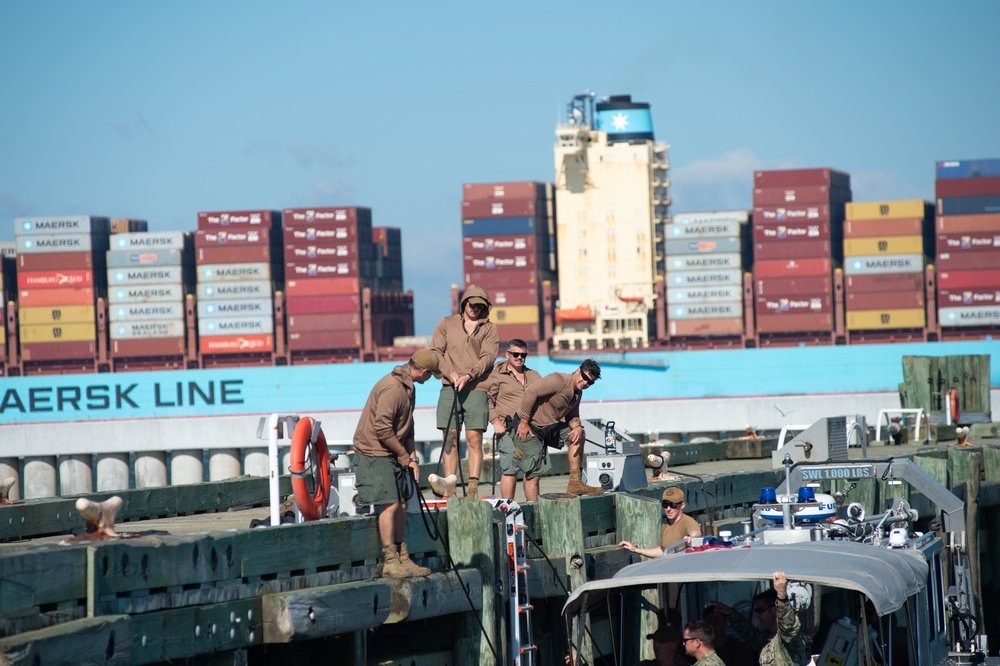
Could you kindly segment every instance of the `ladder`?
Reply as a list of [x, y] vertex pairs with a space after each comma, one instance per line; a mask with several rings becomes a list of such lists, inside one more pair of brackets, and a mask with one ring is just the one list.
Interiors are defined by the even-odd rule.
[[501, 498], [484, 498], [494, 509], [503, 513], [505, 518], [504, 531], [506, 537], [508, 573], [509, 643], [510, 665], [515, 666], [535, 666], [537, 650], [532, 638], [531, 606], [527, 585], [527, 571], [529, 567], [526, 560], [526, 528], [522, 510], [515, 501]]

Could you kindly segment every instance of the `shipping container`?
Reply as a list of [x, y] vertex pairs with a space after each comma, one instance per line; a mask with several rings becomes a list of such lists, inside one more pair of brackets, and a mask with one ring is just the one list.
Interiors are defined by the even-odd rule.
[[164, 249], [160, 250], [114, 250], [106, 252], [106, 265], [108, 269], [147, 266], [180, 266], [191, 263], [189, 254], [185, 255], [184, 250], [172, 249]]
[[675, 319], [668, 321], [668, 327], [669, 335], [673, 337], [743, 335], [744, 329], [744, 321], [741, 315], [740, 317], [713, 319]]
[[741, 238], [730, 238], [692, 239], [667, 240], [664, 244], [666, 256], [697, 254], [740, 253], [743, 249]]
[[757, 296], [774, 297], [779, 296], [783, 297], [805, 295], [832, 294], [833, 279], [829, 274], [822, 276], [782, 277], [763, 278], [755, 280], [755, 292]]
[[107, 236], [110, 232], [109, 219], [105, 217], [83, 216], [58, 216], [54, 217], [29, 217], [15, 218], [15, 235], [38, 234], [76, 234], [99, 235]]
[[174, 302], [120, 303], [112, 304], [109, 308], [109, 318], [111, 322], [146, 320], [169, 320], [173, 319], [184, 320], [186, 311], [185, 304], [181, 301]]
[[107, 271], [107, 278], [109, 286], [126, 286], [160, 284], [181, 284], [183, 280], [183, 268], [178, 266], [168, 267], [136, 267], [111, 269]]
[[289, 297], [286, 301], [285, 312], [289, 315], [299, 315], [329, 313], [357, 313], [361, 311], [361, 300], [359, 295], [328, 295], [324, 296]]
[[914, 291], [924, 292], [924, 275], [922, 271], [907, 273], [891, 273], [860, 275], [848, 275], [844, 276], [845, 291], [852, 293], [869, 292], [891, 292]]
[[844, 172], [828, 168], [807, 168], [803, 169], [775, 170], [758, 171], [754, 172], [754, 189], [810, 186], [824, 186], [837, 188], [850, 189], [850, 175]]
[[207, 247], [196, 248], [195, 254], [197, 263], [202, 264], [248, 264], [264, 262], [270, 262], [273, 255], [270, 245], [264, 244], [242, 245]]
[[782, 241], [799, 242], [809, 240], [828, 240], [838, 236], [831, 228], [832, 224], [828, 222], [754, 222], [752, 239], [756, 243]]
[[693, 254], [668, 256], [665, 261], [665, 266], [668, 272], [674, 271], [697, 270], [711, 270], [742, 269], [742, 257], [740, 253], [722, 253], [718, 254]]
[[280, 212], [268, 210], [252, 210], [248, 211], [201, 212], [197, 214], [198, 219], [197, 228], [201, 230], [211, 230], [217, 232], [234, 226], [242, 231], [249, 227], [276, 228], [281, 226], [282, 216]]
[[289, 315], [287, 319], [289, 332], [308, 333], [337, 332], [349, 331], [360, 334], [362, 325], [361, 314], [357, 313], [331, 313], [296, 315]]
[[957, 160], [940, 161], [936, 163], [938, 179], [995, 177], [1000, 176], [1000, 157], [991, 159]]
[[741, 234], [741, 222], [733, 220], [713, 222], [706, 221], [702, 222], [675, 223], [664, 225], [664, 234], [667, 239], [690, 239], [713, 238], [739, 238]]
[[18, 309], [17, 316], [19, 324], [23, 326], [29, 325], [77, 323], [95, 323], [95, 308], [92, 303], [80, 305], [59, 305], [43, 307], [22, 307]]
[[200, 300], [197, 304], [197, 313], [200, 318], [222, 318], [256, 316], [254, 317], [269, 317], [273, 315], [273, 302], [271, 298], [251, 299], [238, 299], [210, 300]]
[[96, 254], [91, 251], [84, 251], [80, 252], [38, 253], [17, 254], [17, 271], [49, 271], [55, 268], [62, 270], [84, 270], [103, 269], [101, 254]]
[[720, 302], [718, 303], [703, 303], [671, 304], [667, 311], [667, 317], [669, 321], [687, 319], [713, 319], [743, 317], [743, 306], [741, 302]]
[[358, 225], [366, 225], [370, 230], [371, 220], [371, 209], [367, 207], [318, 207], [314, 208], [287, 208], [283, 210], [285, 227], [296, 225], [317, 225], [328, 226], [346, 223]]
[[108, 236], [97, 236], [85, 234], [45, 234], [41, 235], [19, 235], [15, 237], [18, 254], [29, 253], [101, 252], [108, 250]]
[[991, 287], [977, 287], [966, 289], [939, 289], [937, 302], [940, 307], [985, 306], [1000, 305], [1000, 282], [996, 285]]
[[941, 308], [938, 312], [938, 318], [941, 326], [960, 326], [964, 327], [971, 326], [1000, 326], [1000, 305], [992, 306], [978, 306]]
[[781, 260], [796, 259], [825, 258], [831, 257], [831, 240], [809, 240], [807, 241], [765, 241], [755, 243], [753, 253], [755, 260]]
[[1000, 231], [994, 233], [988, 232], [983, 232], [963, 234], [938, 234], [936, 238], [936, 248], [938, 253], [973, 251], [995, 251], [1000, 250]]
[[461, 213], [463, 218], [512, 217], [544, 217], [547, 213], [546, 203], [545, 199], [529, 198], [515, 199], [506, 198], [502, 199], [486, 199], [467, 201], [463, 201], [461, 205]]
[[491, 294], [494, 290], [508, 287], [515, 288], [532, 288], [548, 278], [548, 274], [542, 271], [529, 269], [527, 270], [508, 270], [498, 271], [494, 270], [468, 271], [464, 272], [464, 285], [476, 284], [482, 286]]
[[221, 229], [215, 230], [197, 230], [194, 235], [194, 248], [239, 245], [269, 245], [273, 234], [265, 227], [257, 228], [238, 228], [226, 230]]
[[79, 359], [86, 359], [91, 361], [95, 359], [97, 342], [93, 339], [89, 340], [54, 342], [45, 342], [31, 343], [22, 339], [20, 346], [20, 356], [22, 361], [27, 362], [56, 361], [67, 361]]
[[551, 197], [546, 183], [530, 181], [518, 181], [520, 182], [483, 183], [463, 184], [463, 201], [471, 201], [509, 199], [546, 199]]
[[19, 329], [19, 338], [22, 343], [57, 342], [68, 342], [96, 340], [96, 330], [94, 322], [90, 322], [42, 324], [28, 325], [20, 324]]
[[758, 312], [756, 319], [756, 328], [758, 333], [799, 333], [832, 331], [833, 325], [833, 312], [825, 313], [781, 314], [764, 313]]
[[923, 308], [925, 304], [925, 294], [923, 288], [917, 290], [899, 291], [879, 291], [875, 292], [857, 291], [846, 291], [845, 296], [845, 310], [883, 310]]
[[490, 312], [489, 317], [491, 321], [498, 325], [505, 324], [533, 324], [540, 322], [540, 308], [536, 305], [510, 305], [500, 306], [494, 305]]
[[144, 220], [121, 218], [113, 218], [109, 220], [110, 234], [148, 232], [148, 221]]
[[[334, 226], [323, 227], [298, 225], [291, 227], [285, 227], [283, 231], [283, 243], [285, 247], [306, 247], [319, 244], [330, 245], [344, 243], [355, 243], [359, 242], [359, 231], [354, 224], [341, 223]], [[364, 241], [363, 236], [360, 240]]]
[[733, 223], [740, 224], [746, 224], [749, 220], [749, 211], [745, 210], [733, 210], [729, 211], [715, 211], [693, 212], [679, 213], [671, 217], [673, 224], [688, 225], [713, 225]]
[[927, 229], [928, 221], [923, 218], [890, 218], [886, 219], [847, 220], [843, 221], [843, 234], [845, 238], [862, 238], [896, 236], [922, 236]]
[[245, 335], [224, 335], [200, 336], [198, 343], [199, 351], [203, 354], [240, 354], [266, 352], [271, 352], [274, 348], [274, 337], [270, 334], [249, 334]]
[[360, 330], [354, 331], [297, 332], [288, 331], [288, 348], [293, 351], [347, 349], [360, 348], [362, 338]]
[[936, 220], [936, 232], [945, 234], [987, 232], [1000, 232], [1000, 213], [977, 215], [938, 216]]
[[161, 356], [177, 356], [184, 355], [186, 351], [185, 337], [175, 337], [171, 338], [135, 339], [111, 339], [111, 353], [114, 358], [131, 358]]
[[246, 281], [216, 282], [202, 282], [197, 285], [196, 293], [198, 299], [250, 299], [273, 298], [272, 282], [266, 280], [250, 280]]
[[498, 287], [488, 289], [490, 299], [494, 306], [515, 305], [531, 305], [538, 306], [540, 303], [540, 295], [539, 290], [536, 286], [522, 287], [514, 287], [496, 286]]
[[996, 176], [971, 178], [940, 179], [935, 182], [935, 194], [937, 198], [977, 196], [1000, 194], [1000, 175]]
[[289, 297], [340, 295], [359, 294], [361, 289], [361, 283], [358, 277], [325, 277], [321, 278], [290, 278], [285, 285], [285, 291]]
[[274, 324], [273, 317], [267, 316], [245, 317], [234, 316], [225, 318], [213, 319], [199, 318], [198, 323], [198, 332], [200, 336], [257, 335], [274, 333]]
[[825, 276], [830, 275], [833, 269], [833, 259], [828, 258], [807, 258], [799, 260], [756, 260], [754, 266], [754, 273], [756, 278], [793, 277], [816, 276]]
[[852, 193], [849, 189], [819, 185], [811, 186], [755, 188], [752, 197], [753, 206], [771, 206], [789, 204], [829, 203], [840, 204], [852, 201]]
[[743, 272], [739, 270], [723, 270], [721, 271], [679, 271], [670, 273], [665, 279], [666, 285], [670, 287], [682, 287], [686, 288], [701, 287], [741, 286], [743, 281]]
[[924, 308], [899, 308], [893, 309], [848, 311], [846, 315], [846, 325], [848, 330], [913, 329], [922, 328], [926, 325], [926, 313]]
[[161, 320], [150, 320], [118, 321], [108, 327], [109, 337], [113, 340], [146, 339], [157, 338], [184, 338], [187, 324], [181, 319], [163, 319]]
[[924, 268], [924, 254], [910, 254], [906, 255], [866, 256], [852, 256], [844, 261], [844, 274], [849, 275], [884, 273], [907, 273], [922, 272]]
[[463, 254], [501, 253], [514, 254], [534, 253], [538, 251], [549, 252], [547, 238], [544, 247], [535, 235], [520, 235], [484, 236], [463, 236]]
[[753, 210], [754, 223], [795, 222], [834, 222], [838, 223], [844, 219], [844, 204], [804, 204], [784, 207], [766, 206], [768, 207], [755, 206]]
[[507, 217], [503, 218], [467, 218], [462, 220], [462, 236], [532, 235], [547, 233], [548, 225], [546, 220], [536, 217]]
[[846, 204], [845, 212], [847, 219], [852, 219], [864, 220], [890, 218], [930, 218], [933, 214], [933, 204], [922, 200], [899, 200], [895, 201], [857, 202]]
[[942, 216], [955, 215], [989, 214], [1000, 213], [1000, 194], [963, 197], [937, 198], [937, 214]]
[[517, 271], [535, 269], [538, 263], [534, 254], [525, 253], [517, 254], [492, 254], [484, 253], [483, 255], [469, 254], [463, 256], [463, 269], [468, 272], [489, 271], [493, 270], [502, 271], [515, 270]]
[[311, 277], [359, 277], [359, 260], [339, 259], [335, 257], [318, 257], [313, 259], [294, 259], [285, 261], [285, 271], [289, 279], [294, 278], [300, 279]]
[[[534, 347], [541, 339], [541, 323], [527, 323], [525, 324], [503, 324], [497, 326], [499, 339], [501, 343], [501, 349], [505, 348], [508, 341], [515, 339], [521, 339], [528, 343], [529, 347]], [[530, 368], [531, 360], [529, 357], [528, 362]]]
[[269, 280], [271, 275], [270, 265], [265, 262], [255, 262], [253, 263], [216, 264], [202, 264], [197, 266], [197, 278], [199, 283], [206, 282], [235, 281], [258, 281]]
[[779, 315], [783, 316], [807, 313], [825, 313], [832, 312], [833, 306], [833, 299], [831, 294], [819, 294], [815, 295], [800, 295], [784, 297], [778, 296], [769, 297], [760, 295], [756, 299], [756, 306], [755, 310], [758, 314]]
[[286, 244], [283, 251], [283, 255], [286, 260], [310, 261], [318, 258], [325, 259], [346, 259], [357, 260], [363, 255], [367, 257], [369, 255], [361, 252], [356, 242], [352, 241], [324, 241], [318, 242], [314, 241], [310, 243], [292, 244]]
[[990, 270], [1000, 268], [1000, 252], [996, 251], [951, 251], [938, 253], [936, 264], [939, 270]]
[[95, 301], [95, 293], [93, 287], [73, 287], [71, 288], [35, 288], [18, 290], [17, 295], [18, 306], [22, 308], [29, 307], [40, 307], [58, 305], [93, 305]]
[[191, 232], [173, 231], [171, 232], [123, 233], [115, 234], [111, 239], [109, 250], [113, 251], [132, 250], [161, 250], [170, 249], [183, 250], [191, 247]]
[[872, 255], [901, 255], [924, 254], [924, 243], [922, 235], [915, 236], [887, 236], [864, 238], [848, 238], [844, 240], [844, 252], [845, 258], [850, 257]]
[[673, 305], [695, 303], [742, 302], [742, 288], [734, 286], [728, 287], [684, 288], [671, 288], [666, 290], [666, 303]]
[[179, 284], [163, 284], [159, 285], [142, 285], [111, 287], [108, 291], [108, 300], [110, 304], [127, 303], [181, 302], [185, 300], [184, 288]]
[[49, 270], [47, 271], [25, 271], [17, 273], [17, 285], [19, 289], [30, 289], [57, 288], [61, 289], [75, 287], [94, 287], [94, 273], [90, 270]]
[[948, 270], [937, 273], [937, 280], [938, 288], [951, 290], [983, 287], [992, 288], [1000, 285], [1000, 270]]

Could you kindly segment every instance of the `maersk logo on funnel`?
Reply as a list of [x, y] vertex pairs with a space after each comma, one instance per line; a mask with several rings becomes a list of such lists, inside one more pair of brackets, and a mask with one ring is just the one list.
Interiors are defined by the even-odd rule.
[[653, 132], [650, 111], [646, 109], [608, 109], [596, 111], [596, 126], [598, 130], [610, 134], [636, 134]]

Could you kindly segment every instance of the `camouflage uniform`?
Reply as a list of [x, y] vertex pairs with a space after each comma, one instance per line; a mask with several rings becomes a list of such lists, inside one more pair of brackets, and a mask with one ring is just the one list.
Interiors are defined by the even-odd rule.
[[732, 613], [728, 618], [732, 627], [752, 649], [760, 653], [759, 662], [760, 666], [798, 666], [806, 663], [809, 656], [806, 637], [802, 633], [798, 617], [790, 603], [777, 604], [777, 613], [778, 633], [772, 637], [764, 631], [753, 626], [748, 619], [738, 613]]

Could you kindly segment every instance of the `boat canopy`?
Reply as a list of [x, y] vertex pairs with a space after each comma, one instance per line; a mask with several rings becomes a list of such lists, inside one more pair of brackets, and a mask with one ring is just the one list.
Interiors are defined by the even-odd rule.
[[670, 554], [624, 567], [611, 578], [588, 582], [573, 590], [564, 607], [563, 613], [576, 612], [586, 599], [624, 588], [645, 587], [668, 583], [735, 581], [770, 581], [774, 571], [784, 571], [789, 580], [854, 590], [870, 598], [880, 616], [901, 608], [909, 597], [926, 587], [929, 567], [921, 552], [911, 549], [893, 549], [848, 541], [826, 540], [787, 544], [758, 544]]

